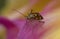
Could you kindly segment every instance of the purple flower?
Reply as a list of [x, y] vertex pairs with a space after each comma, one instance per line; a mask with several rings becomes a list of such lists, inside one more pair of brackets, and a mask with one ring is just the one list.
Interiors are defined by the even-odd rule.
[[14, 23], [7, 19], [3, 17], [0, 17], [0, 24], [1, 24], [5, 25], [3, 26], [6, 27], [7, 31], [7, 39], [16, 39], [17, 38], [18, 28], [17, 28], [15, 24], [14, 26]]

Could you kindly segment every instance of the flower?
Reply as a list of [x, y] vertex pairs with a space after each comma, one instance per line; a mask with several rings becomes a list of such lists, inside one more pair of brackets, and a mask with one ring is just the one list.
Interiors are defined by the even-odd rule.
[[17, 38], [18, 28], [17, 29], [16, 25], [12, 24], [14, 23], [9, 20], [3, 17], [0, 17], [0, 24], [4, 25], [5, 28], [6, 26], [7, 32], [7, 39], [16, 39]]

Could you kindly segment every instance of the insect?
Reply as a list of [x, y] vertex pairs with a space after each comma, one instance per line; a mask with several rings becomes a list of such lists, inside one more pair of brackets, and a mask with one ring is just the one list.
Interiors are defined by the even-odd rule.
[[32, 12], [32, 9], [31, 12], [27, 15], [29, 16], [26, 16], [23, 14], [18, 11], [18, 12], [24, 16], [25, 17], [26, 17], [26, 22], [24, 26], [21, 30], [20, 35], [20, 39], [39, 39], [39, 37], [40, 33], [37, 33], [41, 31], [39, 30], [44, 23], [43, 22], [45, 21], [40, 21], [44, 19], [43, 18], [38, 12]]
[[29, 21], [35, 20], [39, 20], [39, 21], [43, 19], [42, 15], [39, 14], [39, 12], [33, 12], [33, 10], [31, 10], [31, 12], [27, 15], [29, 16], [26, 16], [17, 10], [16, 11], [18, 12], [26, 18], [26, 20], [31, 20]]
[[27, 17], [27, 20], [42, 20], [43, 18], [38, 12], [34, 12], [33, 14], [32, 9], [30, 13]]

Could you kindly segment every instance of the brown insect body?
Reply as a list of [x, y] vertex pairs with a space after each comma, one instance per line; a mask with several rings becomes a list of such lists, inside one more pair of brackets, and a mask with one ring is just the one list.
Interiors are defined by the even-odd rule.
[[27, 19], [32, 20], [30, 19], [35, 20], [42, 20], [44, 18], [38, 13], [30, 13], [27, 17]]
[[28, 14], [27, 18], [26, 16], [27, 20], [31, 21], [35, 20], [40, 21], [44, 18], [37, 12], [32, 12], [32, 9], [30, 13], [31, 14]]

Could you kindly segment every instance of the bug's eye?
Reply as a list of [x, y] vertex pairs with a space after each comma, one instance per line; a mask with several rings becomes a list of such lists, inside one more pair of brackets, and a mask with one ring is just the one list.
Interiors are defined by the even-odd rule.
[[44, 17], [40, 16], [41, 19], [44, 19], [42, 18]]

